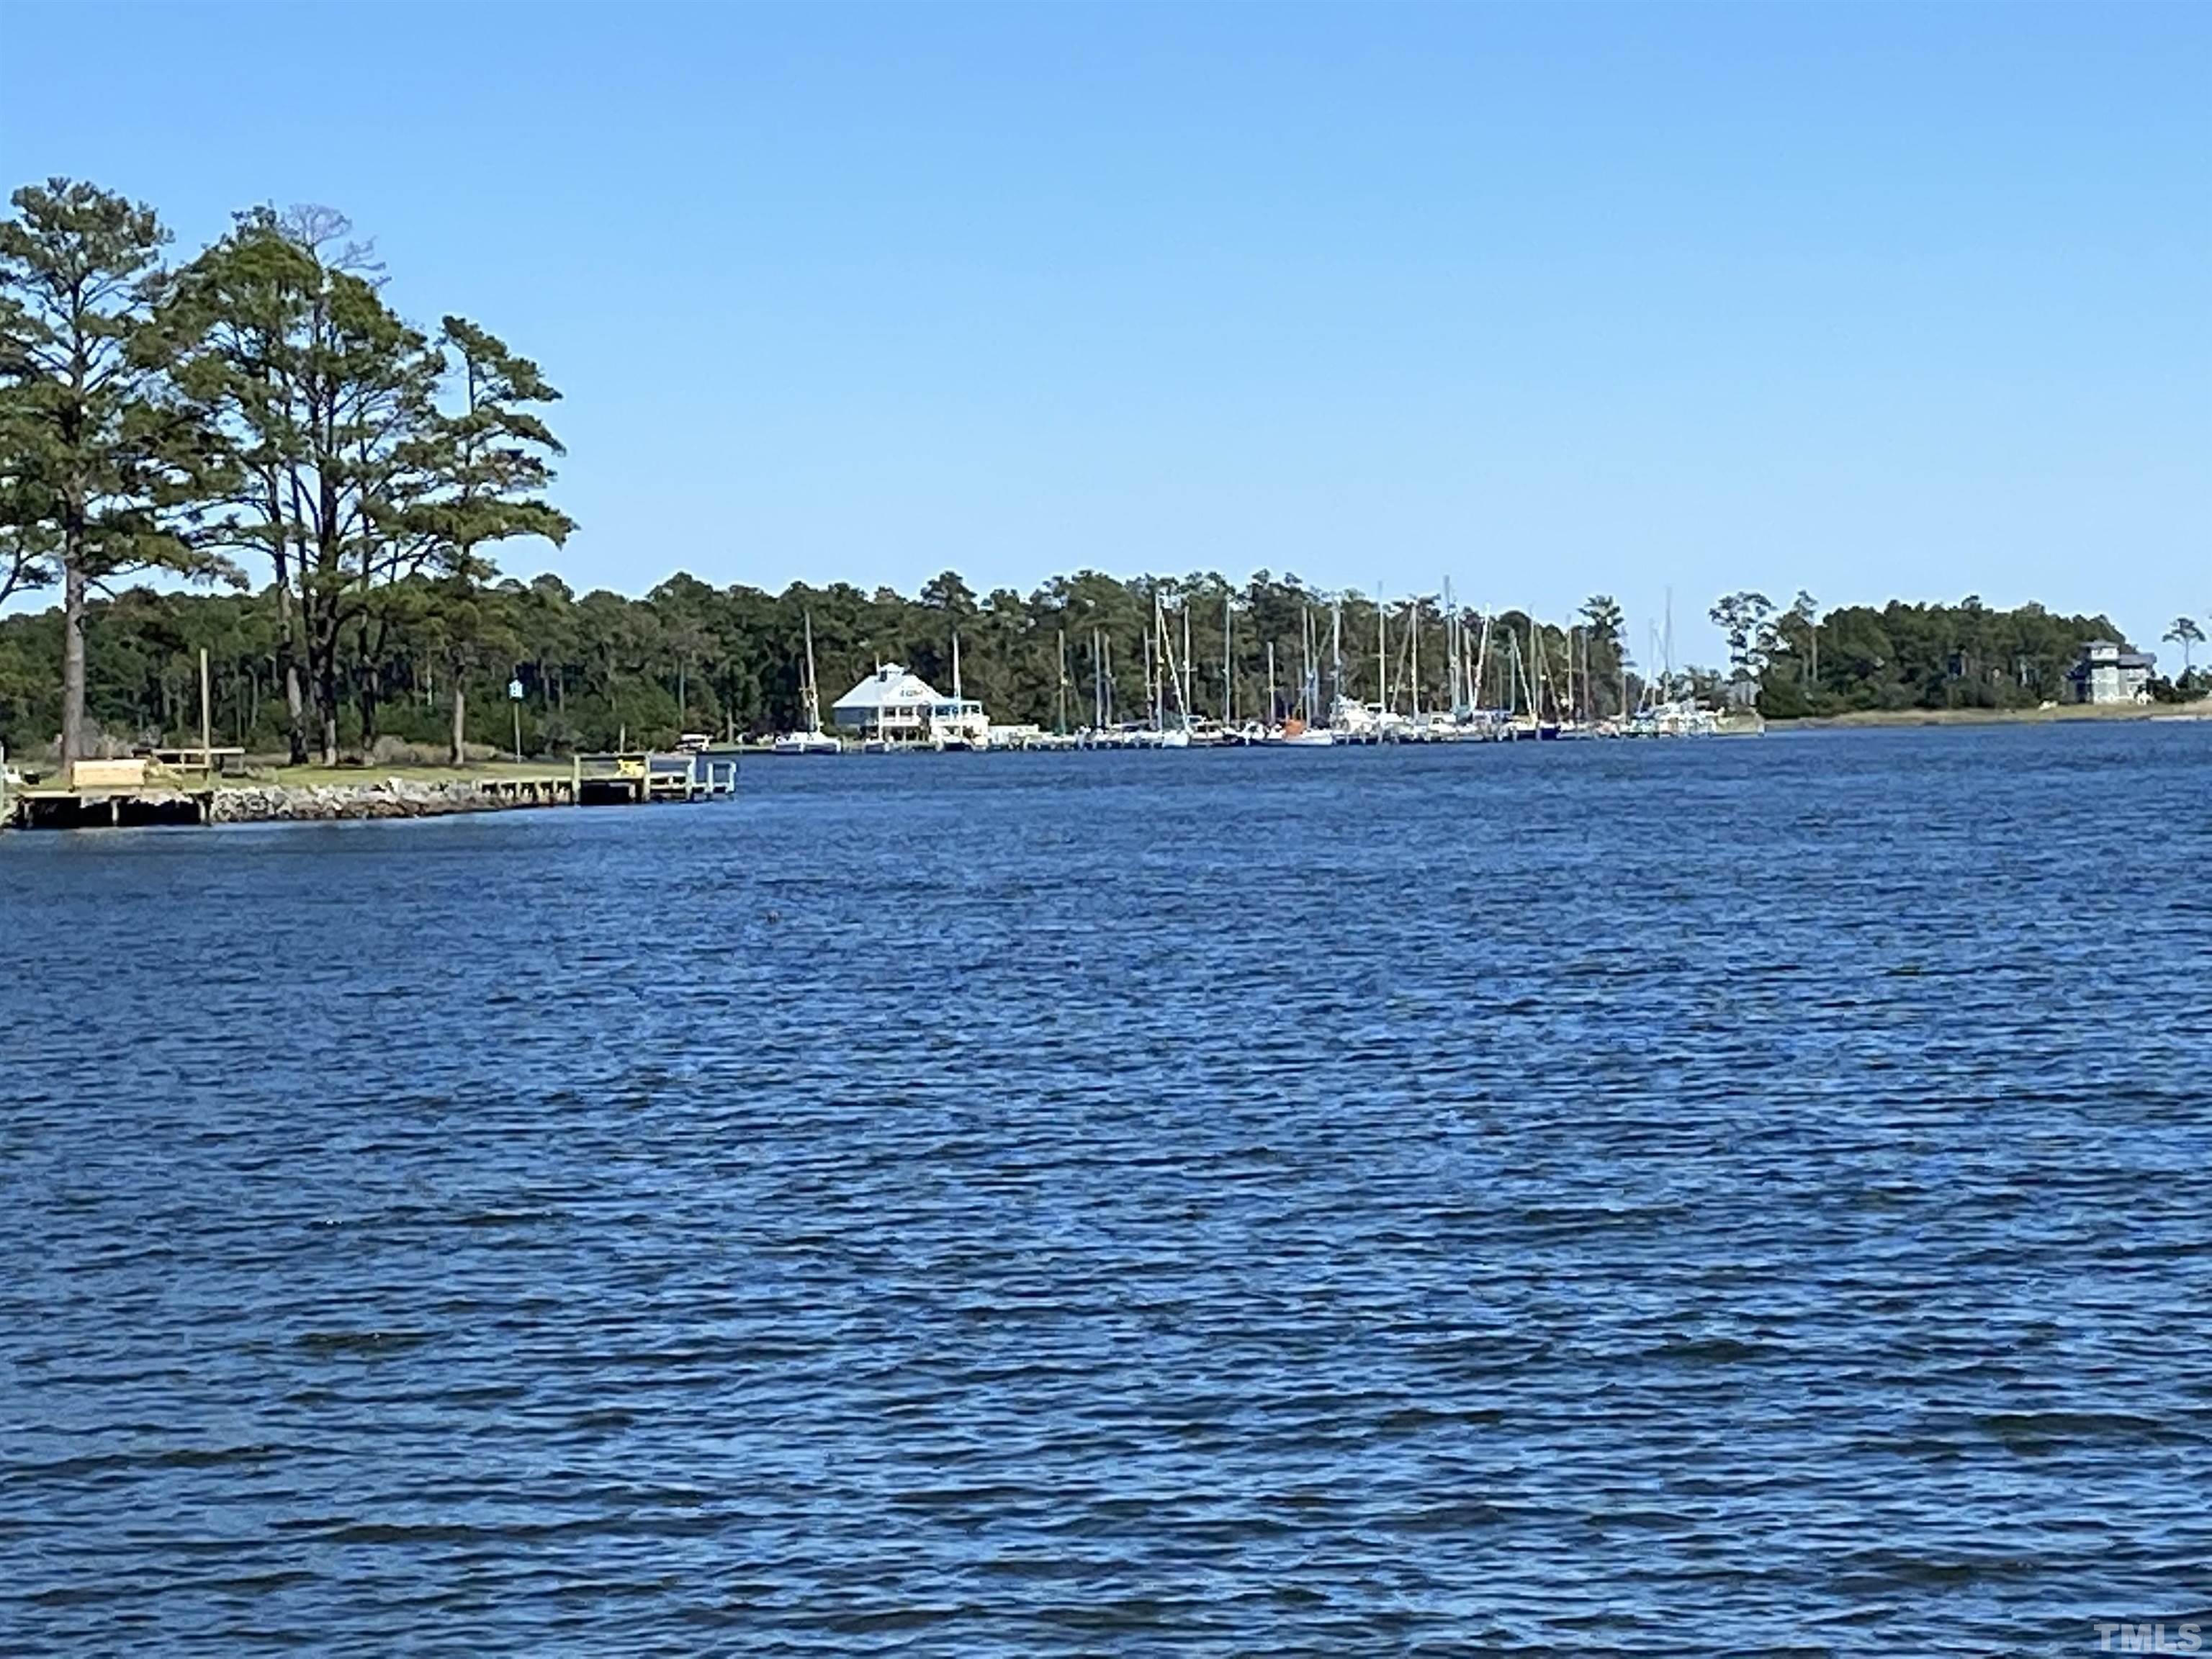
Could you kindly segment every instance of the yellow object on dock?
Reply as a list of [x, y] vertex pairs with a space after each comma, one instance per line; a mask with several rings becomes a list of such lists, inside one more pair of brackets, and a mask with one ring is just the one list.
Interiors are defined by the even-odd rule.
[[734, 750], [702, 750], [684, 751], [643, 751], [578, 756], [574, 763], [577, 799], [582, 804], [629, 803], [713, 799], [735, 794], [738, 757]]

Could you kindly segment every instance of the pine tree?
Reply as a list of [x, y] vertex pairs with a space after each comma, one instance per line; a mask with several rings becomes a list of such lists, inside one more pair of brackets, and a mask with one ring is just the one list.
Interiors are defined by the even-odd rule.
[[179, 377], [227, 444], [236, 480], [223, 529], [234, 544], [268, 558], [279, 599], [292, 758], [304, 761], [313, 739], [325, 765], [336, 763], [342, 658], [349, 629], [372, 608], [378, 590], [413, 573], [423, 550], [407, 526], [406, 509], [417, 491], [416, 448], [436, 421], [434, 396], [443, 363], [426, 337], [396, 315], [381, 298], [373, 246], [351, 240], [349, 222], [331, 210], [307, 207], [281, 215], [264, 207], [239, 216], [233, 231], [188, 268], [177, 308], [178, 330], [196, 341]]
[[511, 351], [502, 341], [465, 319], [444, 317], [441, 343], [459, 389], [459, 410], [439, 415], [405, 455], [417, 493], [396, 519], [440, 580], [453, 611], [443, 633], [452, 669], [452, 751], [455, 765], [462, 762], [465, 720], [465, 670], [489, 645], [475, 592], [495, 570], [484, 550], [499, 542], [531, 536], [563, 545], [574, 522], [544, 499], [562, 447], [534, 408], [560, 398], [534, 362]]
[[57, 179], [14, 192], [15, 216], [0, 223], [0, 478], [5, 478], [0, 556], [17, 583], [57, 570], [63, 589], [61, 756], [64, 774], [88, 751], [84, 616], [89, 591], [125, 574], [153, 568], [207, 578], [229, 571], [198, 534], [209, 491], [220, 487], [220, 457], [196, 410], [173, 394], [170, 340], [155, 319], [172, 281], [161, 259], [167, 238], [152, 210], [83, 182]]
[[2184, 616], [2175, 618], [2171, 628], [2163, 636], [2163, 641], [2180, 644], [2184, 657], [2184, 678], [2187, 677], [2193, 668], [2192, 655], [2194, 645], [2203, 641], [2205, 635], [2200, 625], [2191, 617]]

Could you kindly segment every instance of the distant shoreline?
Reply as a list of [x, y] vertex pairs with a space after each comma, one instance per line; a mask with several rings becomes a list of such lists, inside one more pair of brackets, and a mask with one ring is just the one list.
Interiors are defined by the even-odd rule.
[[1862, 710], [1836, 714], [1767, 719], [1768, 729], [1778, 731], [1972, 725], [2036, 725], [2156, 720], [2212, 721], [2212, 699], [2198, 699], [2191, 702], [2112, 705], [2067, 704], [2047, 708], [2008, 709], [1984, 708]]

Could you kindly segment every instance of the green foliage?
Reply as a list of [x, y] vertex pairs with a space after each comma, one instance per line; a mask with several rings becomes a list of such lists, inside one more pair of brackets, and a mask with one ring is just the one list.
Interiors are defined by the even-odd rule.
[[2205, 640], [2204, 631], [2195, 620], [2186, 616], [2177, 617], [2162, 638], [2164, 642], [2178, 644], [2181, 647], [2184, 659], [2183, 683], [2190, 682], [2193, 677], [2193, 648]]
[[223, 459], [203, 419], [171, 380], [175, 343], [158, 319], [173, 282], [161, 257], [167, 238], [152, 210], [80, 181], [57, 179], [14, 192], [14, 216], [0, 222], [0, 593], [57, 579], [64, 586], [61, 723], [64, 757], [82, 754], [86, 672], [82, 628], [88, 592], [121, 575], [152, 568], [197, 578], [226, 574], [228, 566], [198, 534], [210, 497], [223, 485]]
[[2056, 616], [2033, 603], [2007, 612], [1991, 610], [1973, 595], [1952, 606], [1893, 602], [1881, 608], [1845, 606], [1817, 617], [1809, 595], [1803, 595], [1772, 632], [1763, 659], [1757, 658], [1759, 707], [1771, 718], [1874, 710], [2033, 708], [2069, 696], [2069, 675], [2079, 660], [2081, 646], [2092, 640], [2123, 638], [2108, 617]]
[[438, 534], [419, 519], [446, 486], [445, 427], [434, 401], [446, 362], [429, 341], [384, 304], [370, 247], [350, 240], [350, 224], [329, 209], [301, 208], [282, 216], [265, 207], [239, 215], [232, 232], [189, 266], [167, 321], [172, 336], [186, 344], [178, 380], [232, 458], [235, 483], [221, 526], [230, 544], [264, 557], [280, 598], [280, 671], [286, 680], [293, 758], [302, 758], [313, 738], [326, 764], [337, 759], [343, 657], [351, 635], [360, 647], [374, 646], [380, 590], [423, 572], [441, 548]]
[[[952, 636], [958, 630], [963, 689], [1000, 721], [1088, 725], [1097, 695], [1126, 720], [1146, 712], [1145, 639], [1161, 595], [1180, 669], [1184, 610], [1191, 622], [1191, 696], [1200, 714], [1259, 717], [1268, 710], [1268, 646], [1274, 647], [1274, 714], [1299, 708], [1304, 629], [1312, 621], [1322, 706], [1336, 691], [1329, 635], [1333, 604], [1342, 599], [1345, 695], [1382, 701], [1374, 601], [1356, 593], [1338, 597], [1262, 571], [1241, 586], [1215, 574], [1122, 580], [1087, 570], [1053, 579], [1026, 595], [1004, 587], [979, 597], [951, 572], [935, 578], [915, 599], [836, 583], [769, 593], [744, 585], [717, 588], [679, 573], [638, 599], [599, 591], [578, 597], [555, 575], [479, 583], [468, 572], [424, 568], [380, 588], [372, 625], [349, 628], [336, 659], [335, 739], [341, 751], [365, 751], [380, 734], [441, 749], [447, 739], [453, 689], [461, 688], [468, 740], [503, 748], [511, 741], [507, 681], [523, 682], [523, 746], [535, 755], [673, 740], [682, 730], [763, 735], [800, 724], [803, 633], [809, 617], [825, 705], [886, 660], [902, 661], [949, 692]], [[210, 650], [217, 738], [264, 753], [286, 747], [284, 591], [271, 584], [252, 596], [193, 596], [137, 589], [93, 607], [94, 715], [112, 736], [146, 741], [189, 741], [196, 732], [198, 650]], [[0, 735], [17, 751], [40, 749], [53, 736], [47, 616], [0, 618]], [[1387, 606], [1389, 701], [1401, 710], [1449, 706], [1446, 619], [1438, 603], [1423, 599], [1417, 654], [1409, 604]], [[1539, 623], [1550, 707], [1590, 699], [1606, 714], [1620, 701], [1618, 651], [1584, 616], [1572, 628]], [[1509, 698], [1504, 641], [1510, 630], [1528, 653], [1530, 620], [1517, 611], [1493, 618], [1482, 696], [1492, 703]], [[1468, 664], [1474, 664], [1482, 624], [1465, 616]], [[1225, 666], [1221, 617], [1226, 603], [1231, 627]], [[1584, 635], [1589, 641], [1589, 674], [1581, 675]]]
[[1709, 612], [1711, 622], [1720, 628], [1727, 641], [1732, 680], [1741, 685], [1759, 679], [1780, 642], [1773, 604], [1764, 593], [1748, 590], [1722, 597]]
[[0, 489], [11, 532], [37, 531], [48, 552], [78, 565], [90, 582], [155, 568], [189, 574], [221, 574], [221, 562], [193, 536], [208, 489], [220, 481], [210, 441], [167, 379], [172, 358], [153, 319], [173, 280], [160, 261], [167, 237], [152, 210], [80, 182], [58, 179], [14, 192], [15, 217], [0, 222]]

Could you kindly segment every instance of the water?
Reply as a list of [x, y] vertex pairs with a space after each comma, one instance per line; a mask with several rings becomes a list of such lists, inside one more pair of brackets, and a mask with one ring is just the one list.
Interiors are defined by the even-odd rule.
[[748, 762], [744, 799], [723, 806], [238, 831], [129, 831], [0, 841], [1, 1013], [15, 1041], [0, 1143], [0, 1626], [13, 1650], [522, 1649], [547, 1653], [1636, 1652], [2094, 1652], [2094, 1620], [2206, 1613], [2212, 1491], [2212, 727], [2132, 727], [1472, 750]]

